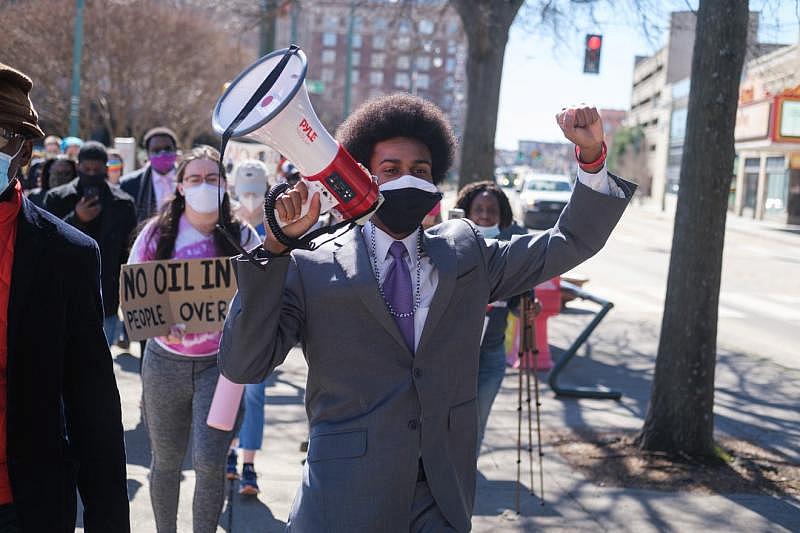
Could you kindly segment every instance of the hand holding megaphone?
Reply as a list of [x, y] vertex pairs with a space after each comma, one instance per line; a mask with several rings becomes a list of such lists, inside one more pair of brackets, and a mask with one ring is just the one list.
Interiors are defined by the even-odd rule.
[[[283, 223], [282, 230], [285, 235], [291, 238], [299, 238], [310, 230], [318, 220], [321, 210], [320, 192], [314, 192], [309, 201], [309, 189], [304, 181], [300, 181], [295, 186], [278, 196], [275, 202], [275, 212]], [[269, 230], [263, 244], [270, 253], [277, 254], [283, 253], [288, 249]], [[265, 220], [265, 229], [270, 227]]]

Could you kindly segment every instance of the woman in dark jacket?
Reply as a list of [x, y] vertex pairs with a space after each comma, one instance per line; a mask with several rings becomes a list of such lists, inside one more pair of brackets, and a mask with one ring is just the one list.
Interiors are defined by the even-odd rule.
[[[478, 439], [478, 452], [482, 442], [490, 410], [502, 383], [506, 366], [505, 335], [509, 309], [516, 305], [517, 298], [508, 301], [491, 303], [487, 312], [487, 321], [481, 345], [478, 379], [477, 399], [479, 416]], [[485, 181], [470, 184], [461, 189], [457, 202], [456, 207], [463, 209], [466, 217], [473, 222], [486, 239], [509, 240], [513, 235], [528, 233], [514, 222], [511, 207], [507, 196], [494, 182]]]

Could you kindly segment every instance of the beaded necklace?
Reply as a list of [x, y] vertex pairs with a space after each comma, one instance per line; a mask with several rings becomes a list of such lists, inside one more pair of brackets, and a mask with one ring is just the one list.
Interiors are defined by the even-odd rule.
[[390, 314], [397, 318], [406, 318], [413, 317], [420, 306], [421, 302], [421, 269], [422, 247], [422, 229], [418, 228], [417, 250], [415, 303], [411, 312], [405, 313], [399, 313], [395, 311], [385, 295], [380, 279], [380, 273], [377, 262], [376, 240], [375, 235], [377, 229], [374, 225], [370, 223], [371, 237], [371, 246], [370, 255], [373, 272], [377, 282], [379, 291], [382, 298], [385, 303]]

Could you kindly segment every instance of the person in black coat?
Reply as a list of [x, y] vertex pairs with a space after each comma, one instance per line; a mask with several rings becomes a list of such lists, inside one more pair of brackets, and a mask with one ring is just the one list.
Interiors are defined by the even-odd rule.
[[100, 288], [100, 253], [94, 240], [23, 198], [17, 177], [31, 155], [33, 139], [43, 136], [28, 96], [31, 86], [30, 78], [0, 63], [0, 163], [0, 211], [16, 210], [15, 217], [5, 221], [4, 230], [13, 229], [12, 247], [0, 250], [0, 265], [10, 270], [10, 281], [4, 277], [0, 293], [8, 297], [7, 309], [0, 308], [0, 318], [7, 319], [5, 350], [0, 350], [0, 362], [8, 363], [1, 373], [0, 433], [5, 454], [0, 467], [6, 468], [13, 502], [0, 505], [0, 532], [73, 533], [76, 520], [76, 487], [84, 506], [83, 526], [87, 532], [130, 532], [124, 441], [119, 395], [113, 371], [112, 359], [102, 331], [103, 306]]
[[133, 199], [120, 189], [109, 185], [106, 179], [107, 154], [104, 146], [92, 140], [82, 145], [78, 158], [78, 179], [50, 190], [45, 197], [44, 204], [45, 209], [93, 238], [99, 245], [102, 261], [102, 283], [104, 306], [104, 327], [109, 345], [113, 344], [118, 333], [119, 323], [117, 312], [119, 304], [119, 286], [120, 266], [126, 263], [132, 238], [137, 222]]
[[148, 158], [148, 164], [140, 169], [125, 175], [120, 180], [120, 188], [132, 197], [135, 202], [138, 223], [143, 223], [158, 213], [159, 209], [173, 196], [175, 187], [175, 175], [177, 156], [177, 137], [173, 131], [164, 127], [158, 127], [147, 131], [143, 139], [143, 145], [147, 152]]

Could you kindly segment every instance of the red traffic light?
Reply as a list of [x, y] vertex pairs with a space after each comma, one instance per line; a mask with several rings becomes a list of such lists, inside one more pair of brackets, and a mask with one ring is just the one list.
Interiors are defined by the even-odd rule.
[[587, 37], [587, 47], [591, 50], [596, 50], [600, 49], [602, 42], [602, 37], [598, 35], [591, 35]]

